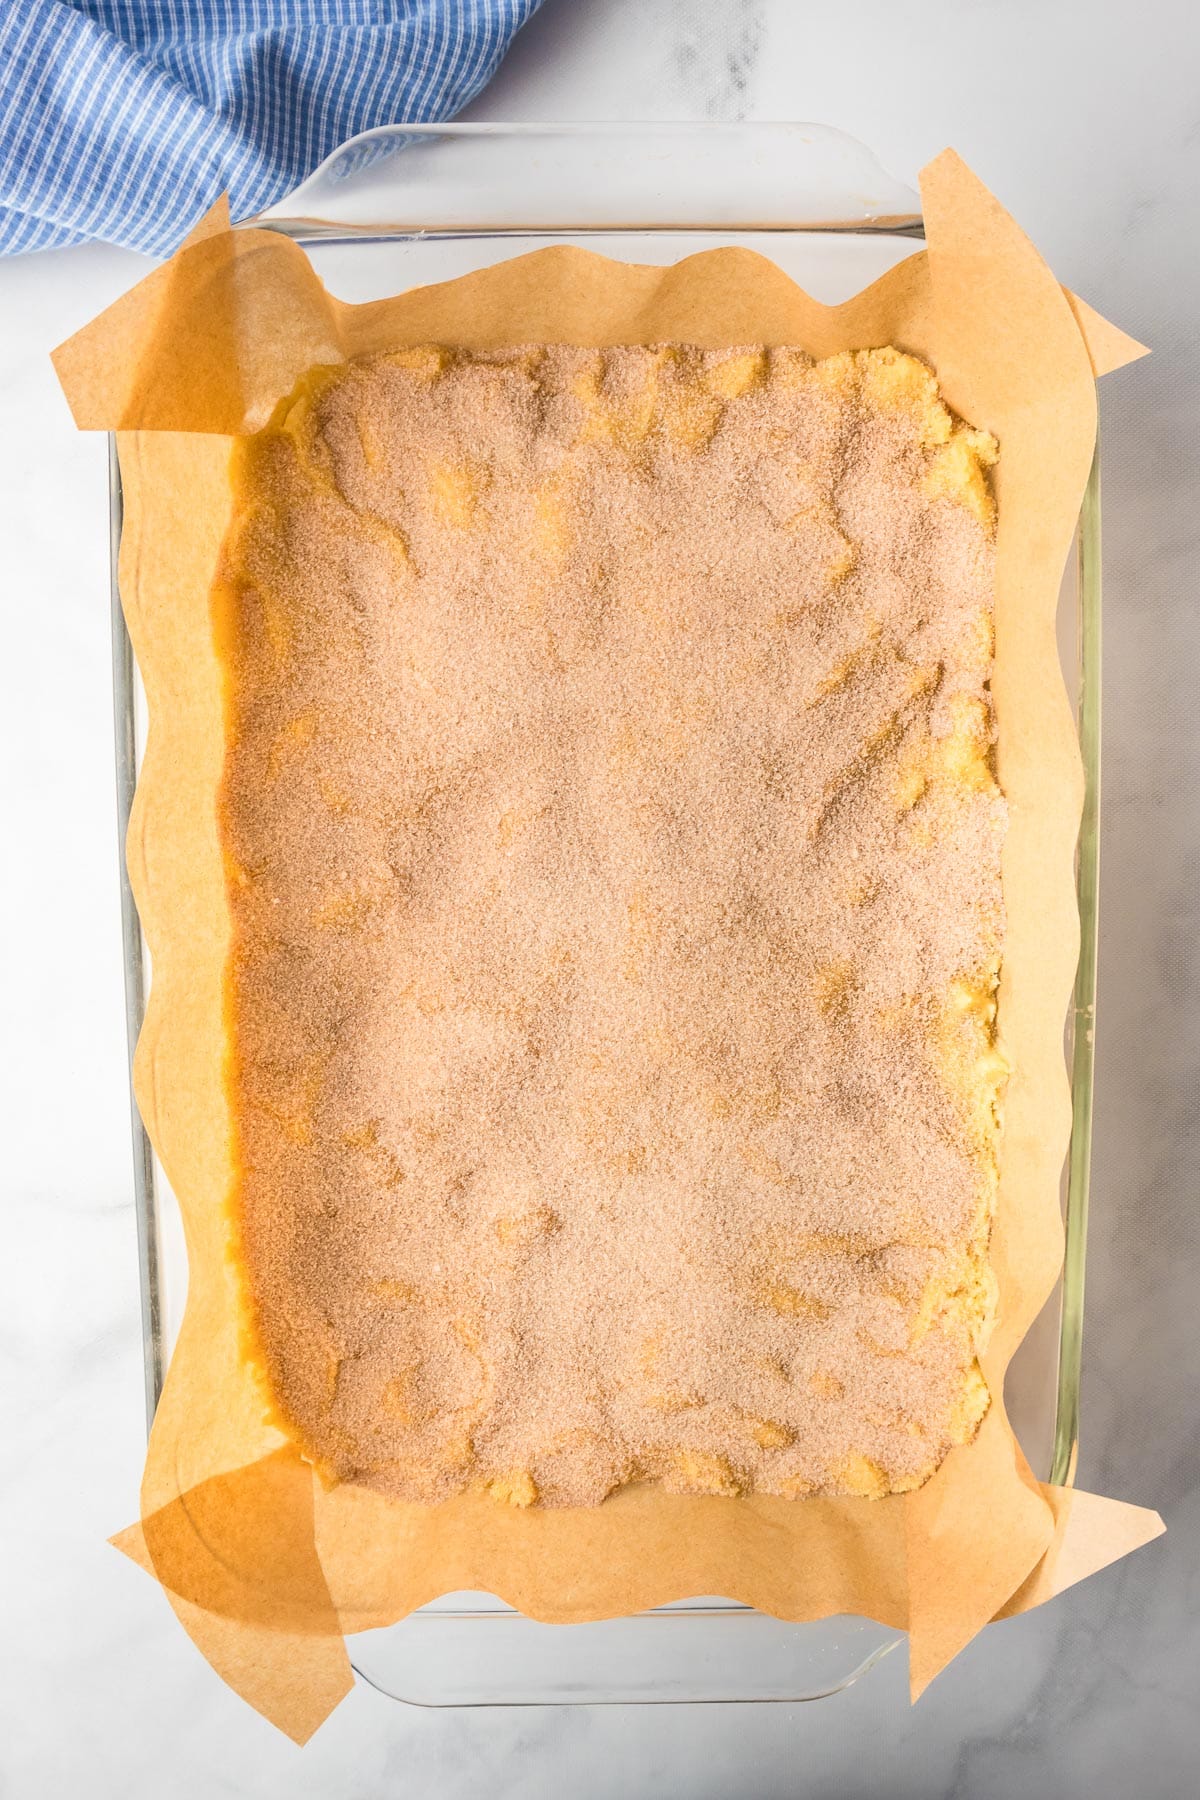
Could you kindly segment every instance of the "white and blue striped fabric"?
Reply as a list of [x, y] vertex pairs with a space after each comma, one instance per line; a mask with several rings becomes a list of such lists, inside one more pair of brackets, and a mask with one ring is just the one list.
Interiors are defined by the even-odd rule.
[[437, 121], [455, 114], [491, 78], [516, 30], [536, 11], [542, 0], [0, 0], [0, 253], [12, 254], [100, 239], [150, 253], [169, 253], [224, 190], [235, 218], [250, 215], [285, 195], [345, 139], [376, 124]]

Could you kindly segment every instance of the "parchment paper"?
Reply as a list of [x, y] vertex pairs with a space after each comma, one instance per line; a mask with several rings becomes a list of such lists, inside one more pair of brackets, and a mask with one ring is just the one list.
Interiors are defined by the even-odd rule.
[[[545, 249], [454, 281], [360, 307], [333, 300], [298, 247], [269, 231], [232, 231], [218, 208], [181, 252], [55, 353], [58, 372], [80, 427], [117, 430], [125, 499], [120, 588], [149, 700], [150, 732], [129, 835], [128, 863], [155, 973], [134, 1073], [139, 1106], [184, 1214], [190, 1274], [186, 1314], [150, 1439], [139, 1522], [113, 1540], [161, 1581], [185, 1627], [221, 1676], [284, 1730], [303, 1742], [353, 1681], [342, 1634], [388, 1623], [447, 1590], [488, 1589], [536, 1619], [570, 1622], [620, 1615], [691, 1595], [717, 1592], [793, 1621], [852, 1611], [908, 1631], [913, 1698], [990, 1618], [1032, 1606], [1160, 1532], [1156, 1513], [1038, 1484], [1012, 1435], [1002, 1400], [1006, 1364], [1056, 1282], [1063, 1247], [1058, 1184], [1071, 1121], [1061, 1035], [1079, 947], [1073, 869], [1083, 775], [1054, 639], [1057, 596], [1095, 441], [1095, 375], [1143, 352], [1061, 287], [1015, 224], [951, 151], [922, 175], [927, 247], [845, 305], [818, 305], [764, 258], [740, 248], [705, 252], [666, 269], [621, 265], [571, 247]], [[1011, 811], [1002, 869], [1008, 931], [999, 998], [999, 1034], [1010, 1065], [991, 1256], [1001, 1294], [996, 1329], [982, 1364], [993, 1402], [974, 1443], [954, 1450], [922, 1490], [882, 1500], [684, 1497], [646, 1486], [623, 1489], [597, 1509], [519, 1511], [472, 1493], [436, 1506], [396, 1503], [353, 1485], [326, 1490], [275, 1425], [244, 1349], [228, 1205], [232, 1182], [222, 992], [229, 923], [214, 801], [224, 754], [221, 679], [210, 619], [210, 585], [230, 510], [231, 439], [261, 426], [304, 370], [360, 353], [433, 341], [476, 349], [536, 341], [598, 346], [663, 341], [801, 346], [816, 356], [892, 343], [929, 361], [952, 408], [999, 439], [995, 680], [999, 777]]]

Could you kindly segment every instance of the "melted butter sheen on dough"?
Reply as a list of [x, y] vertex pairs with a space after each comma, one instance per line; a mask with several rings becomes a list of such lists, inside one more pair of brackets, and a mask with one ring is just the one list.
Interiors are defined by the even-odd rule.
[[995, 1308], [987, 1254], [1003, 1061], [995, 1043], [1004, 808], [991, 768], [992, 440], [953, 419], [924, 365], [889, 348], [812, 361], [796, 350], [557, 347], [472, 356], [425, 346], [312, 373], [235, 457], [236, 507], [214, 599], [230, 726], [221, 815], [234, 934], [228, 972], [239, 1231], [256, 1341], [280, 1417], [327, 1476], [430, 1502], [475, 1485], [504, 1505], [591, 1504], [633, 1479], [684, 1492], [882, 1495], [916, 1487], [976, 1428], [989, 1400], [976, 1360]]

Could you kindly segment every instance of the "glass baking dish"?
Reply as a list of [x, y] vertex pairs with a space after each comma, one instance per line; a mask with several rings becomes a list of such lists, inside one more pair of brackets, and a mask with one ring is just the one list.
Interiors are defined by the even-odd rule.
[[[860, 144], [829, 128], [800, 124], [502, 125], [391, 126], [362, 134], [334, 153], [296, 193], [251, 222], [302, 242], [326, 285], [342, 299], [361, 302], [455, 276], [553, 242], [569, 242], [622, 260], [663, 264], [716, 245], [743, 245], [766, 255], [821, 301], [837, 302], [869, 284], [923, 241], [918, 196], [886, 175]], [[392, 1698], [429, 1706], [797, 1701], [823, 1697], [851, 1684], [900, 1641], [894, 1631], [857, 1617], [790, 1625], [719, 1597], [698, 1597], [628, 1618], [571, 1626], [538, 1625], [487, 1594], [456, 1594], [435, 1601], [389, 1629], [355, 1635], [349, 1646], [358, 1676]], [[1067, 1250], [1059, 1286], [1010, 1365], [1005, 1400], [1034, 1473], [1060, 1484], [1073, 1480], [1076, 1458], [1091, 1126], [1096, 960], [1100, 714], [1100, 524], [1097, 450], [1063, 582], [1059, 611], [1060, 655], [1077, 722], [1087, 783], [1076, 865], [1082, 944], [1073, 1003], [1064, 1027], [1075, 1112], [1062, 1186]], [[147, 1418], [151, 1420], [183, 1310], [188, 1271], [179, 1210], [131, 1099]], [[117, 569], [122, 510], [116, 439], [110, 441], [113, 669], [127, 1029], [131, 1057], [143, 1016], [150, 964], [124, 866], [124, 841], [145, 731], [145, 702], [120, 606]]]

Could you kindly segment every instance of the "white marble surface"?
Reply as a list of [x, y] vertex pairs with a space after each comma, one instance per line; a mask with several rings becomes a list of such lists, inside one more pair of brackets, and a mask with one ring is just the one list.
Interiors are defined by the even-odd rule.
[[1193, 283], [1200, 230], [1200, 121], [1194, 76], [1199, 33], [1191, 0], [992, 0], [862, 0], [833, 8], [791, 0], [548, 0], [473, 117], [795, 117], [835, 122], [869, 142], [901, 178], [952, 141], [1028, 227], [1064, 280], [1156, 349], [1155, 358], [1105, 384], [1107, 735], [1098, 1107], [1081, 1483], [1163, 1509], [1171, 1535], [1048, 1608], [986, 1633], [910, 1712], [899, 1655], [846, 1695], [808, 1708], [439, 1714], [403, 1709], [360, 1687], [302, 1753], [239, 1704], [200, 1660], [154, 1587], [103, 1542], [134, 1515], [142, 1445], [141, 1384], [115, 883], [103, 441], [74, 434], [45, 355], [143, 270], [136, 257], [94, 248], [0, 265], [0, 480], [8, 615], [0, 719], [7, 775], [4, 1056], [6, 1262], [0, 1272], [0, 1356], [6, 1400], [0, 1511], [4, 1566], [0, 1789], [14, 1800], [393, 1795], [543, 1797], [867, 1796], [1179, 1800], [1200, 1787], [1197, 1389], [1200, 1352], [1190, 1317], [1200, 1261], [1196, 1198], [1198, 756], [1192, 675], [1200, 645], [1195, 593], [1198, 500], [1194, 450], [1200, 406]]

